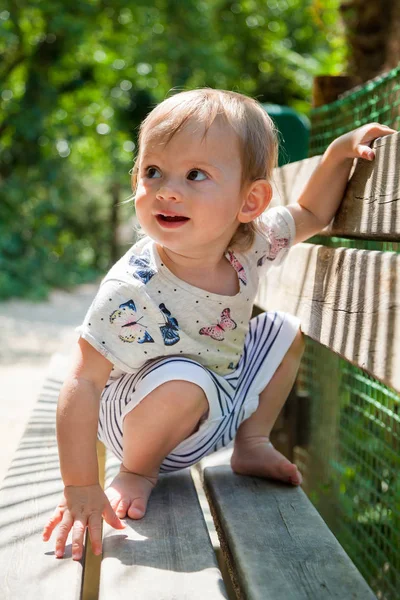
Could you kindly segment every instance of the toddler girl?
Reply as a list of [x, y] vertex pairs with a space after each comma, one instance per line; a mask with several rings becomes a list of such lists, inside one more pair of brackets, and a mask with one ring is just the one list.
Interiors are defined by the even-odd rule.
[[[270, 267], [282, 263], [290, 247], [320, 231], [332, 218], [340, 202], [354, 156], [373, 159], [373, 152], [366, 144], [376, 137], [393, 131], [375, 123], [337, 139], [324, 154], [321, 163], [295, 205], [266, 210], [272, 197], [270, 182], [278, 151], [273, 123], [257, 102], [237, 93], [204, 89], [175, 94], [156, 107], [141, 125], [138, 154], [133, 173], [136, 214], [145, 235], [111, 269], [105, 277], [81, 327], [74, 366], [60, 393], [57, 426], [61, 471], [65, 487], [64, 495], [43, 533], [45, 541], [59, 522], [55, 556], [63, 556], [67, 535], [73, 527], [72, 558], [81, 559], [84, 530], [88, 527], [94, 552], [101, 553], [101, 515], [115, 528], [125, 527], [119, 518], [142, 519], [158, 474], [184, 468], [235, 440], [231, 462], [234, 472], [279, 479], [297, 486], [302, 482], [298, 469], [270, 445], [269, 434], [295, 379], [304, 346], [297, 318], [280, 312], [266, 313], [250, 319], [258, 284]], [[121, 460], [120, 472], [104, 494], [98, 482], [96, 436]]]

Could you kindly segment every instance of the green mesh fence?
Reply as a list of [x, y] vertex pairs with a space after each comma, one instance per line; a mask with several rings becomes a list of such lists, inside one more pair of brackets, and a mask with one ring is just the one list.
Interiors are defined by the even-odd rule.
[[400, 65], [389, 72], [368, 82], [364, 85], [345, 95], [340, 99], [330, 104], [311, 110], [311, 130], [309, 156], [322, 154], [329, 144], [337, 137], [357, 127], [367, 123], [377, 121], [398, 130], [400, 129]]
[[[305, 474], [304, 487], [310, 498], [378, 597], [383, 600], [399, 600], [400, 593], [400, 396], [390, 389], [319, 344], [307, 338], [306, 350], [299, 373], [299, 393], [309, 398], [308, 443], [295, 449], [296, 461]], [[311, 122], [310, 155], [322, 154], [331, 141], [341, 134], [371, 121], [377, 121], [400, 130], [400, 65], [388, 73], [343, 96], [340, 100], [312, 111]], [[400, 242], [386, 242], [320, 237], [316, 236], [309, 242], [334, 247], [344, 247], [400, 253]]]
[[305, 475], [304, 487], [321, 514], [367, 581], [380, 599], [395, 600], [399, 599], [400, 583], [400, 460], [400, 396], [314, 341], [307, 339], [306, 349], [299, 375], [299, 392], [310, 398], [310, 435], [308, 447], [297, 455], [297, 460]]
[[335, 248], [354, 248], [366, 250], [385, 251], [400, 253], [400, 242], [368, 240], [356, 240], [344, 238], [319, 236], [315, 236], [308, 241], [308, 243], [318, 244]]

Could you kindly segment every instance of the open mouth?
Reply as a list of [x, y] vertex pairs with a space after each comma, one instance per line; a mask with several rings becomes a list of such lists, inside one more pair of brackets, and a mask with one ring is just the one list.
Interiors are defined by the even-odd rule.
[[175, 216], [169, 216], [162, 214], [157, 214], [157, 219], [164, 222], [184, 222], [190, 220], [186, 217], [177, 215]]

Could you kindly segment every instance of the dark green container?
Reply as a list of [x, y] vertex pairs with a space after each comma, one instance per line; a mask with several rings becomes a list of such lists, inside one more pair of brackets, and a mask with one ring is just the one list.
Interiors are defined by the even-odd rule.
[[279, 166], [306, 158], [308, 156], [309, 138], [310, 124], [308, 118], [289, 107], [272, 104], [262, 104], [264, 109], [272, 119], [280, 133], [279, 138], [279, 155], [278, 162]]

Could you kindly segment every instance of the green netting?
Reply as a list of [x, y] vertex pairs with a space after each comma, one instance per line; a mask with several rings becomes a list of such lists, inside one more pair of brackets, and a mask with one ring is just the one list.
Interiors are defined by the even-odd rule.
[[400, 468], [400, 397], [391, 390], [312, 340], [307, 339], [305, 354], [300, 371], [298, 384], [300, 392], [310, 398], [310, 438], [306, 451], [300, 452], [297, 460], [305, 474], [305, 489], [323, 517], [379, 598], [386, 600], [397, 600], [400, 587], [400, 480], [398, 475]]
[[384, 251], [388, 251], [398, 253], [400, 253], [400, 242], [368, 240], [356, 240], [344, 238], [319, 236], [315, 236], [309, 240], [308, 243], [318, 244], [335, 248], [354, 248], [367, 250]]
[[[299, 373], [299, 392], [309, 398], [308, 443], [295, 449], [296, 460], [305, 475], [304, 486], [310, 498], [379, 598], [383, 600], [399, 600], [400, 591], [400, 395], [321, 345], [307, 338], [306, 350]], [[310, 156], [322, 153], [335, 137], [373, 120], [400, 130], [400, 65], [391, 71], [344, 95], [336, 102], [313, 110], [311, 116]], [[400, 242], [386, 242], [317, 236], [309, 242], [330, 246], [394, 252], [400, 252]]]
[[330, 143], [337, 137], [357, 127], [367, 123], [377, 121], [398, 130], [400, 126], [400, 65], [389, 72], [372, 80], [348, 93], [333, 103], [311, 110], [311, 131], [309, 155], [312, 156], [322, 154]]

